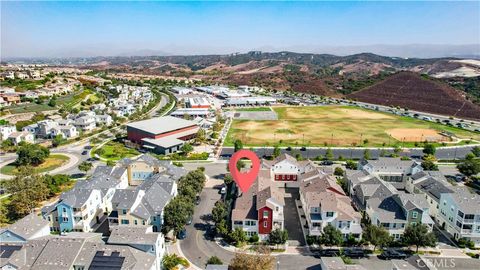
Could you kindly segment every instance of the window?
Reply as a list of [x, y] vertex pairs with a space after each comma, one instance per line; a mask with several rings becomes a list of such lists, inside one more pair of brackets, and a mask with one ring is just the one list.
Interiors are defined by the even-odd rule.
[[462, 227], [462, 223], [458, 221], [456, 221], [456, 226], [460, 228]]
[[62, 210], [65, 214], [66, 212], [66, 208], [62, 208]]
[[415, 211], [413, 211], [412, 214], [412, 218], [416, 219], [418, 217], [418, 213]]
[[145, 225], [146, 224], [144, 219], [142, 222], [142, 225]]
[[68, 222], [69, 218], [68, 220], [68, 217], [63, 217], [62, 221], [63, 219], [63, 222]]
[[137, 225], [137, 220], [134, 220], [134, 225]]
[[234, 225], [243, 225], [243, 221], [241, 221], [235, 220], [234, 223]]
[[328, 217], [333, 217], [334, 213], [335, 212], [327, 212], [326, 215]]
[[268, 224], [267, 220], [266, 222], [265, 220], [263, 226], [264, 224], [264, 228], [267, 228]]
[[129, 224], [129, 220], [123, 219], [121, 220], [121, 224]]
[[462, 218], [464, 217], [464, 213], [460, 211], [458, 211], [458, 216]]
[[154, 215], [153, 220], [154, 221], [156, 221], [156, 217]]
[[275, 207], [275, 211], [279, 212], [277, 211], [279, 211], [279, 207]]
[[474, 215], [472, 214], [466, 214], [465, 216], [465, 220], [473, 220], [474, 219]]
[[122, 214], [126, 215], [127, 214], [127, 210], [125, 209], [123, 209], [122, 212]]
[[268, 210], [264, 210], [263, 213], [263, 218], [268, 218], [269, 217], [269, 213]]

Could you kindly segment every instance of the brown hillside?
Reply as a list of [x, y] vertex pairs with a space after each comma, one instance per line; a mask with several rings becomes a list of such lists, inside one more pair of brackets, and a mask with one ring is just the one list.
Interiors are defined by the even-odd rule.
[[392, 106], [398, 106], [415, 110], [450, 116], [454, 116], [472, 119], [480, 119], [480, 107], [468, 101], [462, 93], [449, 86], [436, 82], [425, 79], [414, 73], [408, 72], [402, 72], [391, 76], [379, 83], [348, 95], [348, 98], [370, 103]]

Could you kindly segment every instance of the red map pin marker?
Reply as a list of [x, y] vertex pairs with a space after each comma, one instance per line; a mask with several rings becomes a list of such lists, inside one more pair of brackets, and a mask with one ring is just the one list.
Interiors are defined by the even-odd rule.
[[[243, 193], [247, 192], [255, 180], [259, 172], [260, 166], [260, 161], [255, 153], [249, 150], [239, 150], [232, 156], [229, 162], [229, 169], [233, 179], [239, 187]], [[248, 158], [252, 163], [252, 167], [249, 172], [245, 173], [239, 172], [237, 168], [237, 162], [243, 158]]]

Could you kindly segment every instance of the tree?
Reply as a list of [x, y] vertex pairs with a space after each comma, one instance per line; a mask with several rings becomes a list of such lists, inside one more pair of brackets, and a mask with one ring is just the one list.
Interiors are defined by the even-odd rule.
[[363, 158], [366, 160], [372, 159], [371, 158], [371, 154], [369, 149], [365, 149], [363, 154]]
[[164, 218], [163, 231], [166, 232], [173, 230], [175, 235], [183, 229], [188, 219], [193, 213], [194, 206], [193, 202], [187, 199], [183, 196], [177, 196], [168, 203], [164, 210]]
[[387, 230], [385, 228], [369, 224], [366, 228], [363, 234], [363, 239], [367, 241], [371, 244], [374, 245], [374, 251], [378, 246], [382, 246], [386, 245], [391, 242], [391, 237]]
[[231, 261], [229, 265], [229, 269], [234, 270], [260, 270], [273, 269], [275, 260], [269, 253], [265, 253], [249, 254], [237, 252], [234, 257]]
[[336, 167], [334, 171], [334, 175], [339, 176], [343, 176], [344, 174], [344, 170], [340, 167]]
[[86, 174], [93, 166], [91, 162], [83, 161], [83, 162], [79, 164], [78, 168], [79, 170], [84, 172]]
[[225, 185], [228, 185], [232, 183], [233, 181], [233, 176], [232, 178], [231, 174], [227, 173], [224, 178], [224, 181]]
[[434, 171], [438, 171], [438, 167], [435, 162], [436, 160], [435, 156], [431, 155], [425, 155], [421, 164], [422, 168], [425, 170]]
[[206, 141], [206, 133], [204, 129], [202, 128], [200, 128], [196, 135], [195, 141], [200, 144]]
[[50, 155], [50, 151], [47, 148], [40, 145], [25, 143], [23, 143], [18, 147], [17, 152], [17, 157], [18, 155], [16, 162], [18, 166], [33, 165], [35, 166], [40, 164], [44, 162], [46, 158]]
[[280, 156], [281, 152], [281, 151], [278, 145], [275, 145], [274, 148], [273, 153], [273, 157], [275, 158], [279, 156]]
[[329, 148], [326, 150], [325, 159], [330, 161], [334, 159], [334, 157], [333, 152], [331, 148]]
[[285, 244], [288, 239], [288, 233], [286, 230], [282, 230], [277, 228], [278, 229], [272, 230], [269, 234], [269, 243], [277, 245], [281, 244]]
[[356, 170], [358, 166], [357, 163], [352, 160], [348, 160], [347, 162], [346, 160], [346, 168], [352, 170]]
[[186, 155], [187, 155], [191, 152], [193, 151], [193, 146], [191, 144], [187, 143], [186, 143], [181, 147], [181, 151]]
[[340, 230], [339, 230], [330, 224], [328, 224], [323, 230], [323, 232], [320, 238], [321, 243], [327, 245], [327, 246], [340, 245], [343, 241], [343, 236]]
[[15, 146], [12, 141], [7, 139], [7, 140], [2, 141], [1, 144], [1, 149], [7, 152], [10, 152], [15, 150]]
[[53, 107], [57, 106], [56, 105], [56, 97], [53, 97], [49, 100], [48, 105], [48, 106]]
[[471, 151], [476, 157], [480, 157], [480, 147], [478, 146], [474, 146], [476, 147], [473, 147]]
[[436, 246], [437, 239], [433, 232], [428, 232], [428, 228], [427, 225], [419, 223], [415, 223], [413, 224], [409, 224], [405, 229], [402, 239], [403, 242], [408, 245], [416, 245], [416, 251], [418, 254], [418, 248], [427, 246], [434, 247]]
[[221, 221], [226, 219], [228, 215], [227, 210], [227, 208], [226, 204], [222, 201], [218, 201], [214, 204], [214, 208], [212, 210], [212, 218], [215, 223], [219, 223]]
[[223, 263], [220, 258], [217, 257], [217, 256], [214, 256], [210, 257], [207, 261], [207, 266], [208, 264], [213, 265], [222, 265]]
[[11, 200], [9, 204], [9, 211], [10, 215], [16, 218], [20, 218], [29, 214], [42, 201], [48, 198], [49, 192], [43, 176], [32, 172], [32, 168], [28, 167], [20, 167], [18, 171], [13, 178], [8, 181], [4, 181], [4, 186], [7, 192], [12, 194], [10, 198]]
[[52, 141], [52, 145], [55, 147], [59, 146], [59, 145], [65, 141], [65, 140], [62, 135], [59, 134], [55, 136]]
[[238, 246], [245, 242], [246, 242], [247, 238], [244, 230], [242, 229], [237, 227], [237, 228], [230, 232], [229, 237], [236, 246]]
[[236, 152], [242, 149], [243, 149], [243, 144], [241, 140], [237, 139], [234, 142], [234, 152]]
[[183, 267], [188, 267], [189, 265], [188, 261], [184, 258], [180, 257], [177, 255], [173, 253], [171, 254], [166, 254], [162, 259], [162, 265], [164, 269], [168, 270], [172, 270], [177, 269], [177, 266], [180, 265], [185, 266]]
[[423, 153], [426, 155], [433, 155], [435, 154], [436, 150], [435, 146], [432, 144], [425, 144], [425, 145], [423, 149]]
[[461, 163], [457, 165], [457, 170], [458, 168], [459, 172], [467, 176], [468, 177], [478, 174], [480, 171], [480, 160], [476, 160], [472, 159], [468, 160], [469, 159], [465, 160]]

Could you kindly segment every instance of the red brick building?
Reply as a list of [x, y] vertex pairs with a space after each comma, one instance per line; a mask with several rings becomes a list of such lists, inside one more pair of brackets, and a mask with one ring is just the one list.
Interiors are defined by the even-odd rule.
[[127, 137], [130, 141], [141, 145], [145, 148], [160, 154], [169, 154], [178, 151], [185, 142], [195, 138], [199, 128], [195, 122], [168, 116], [164, 117], [159, 117], [127, 124]]

